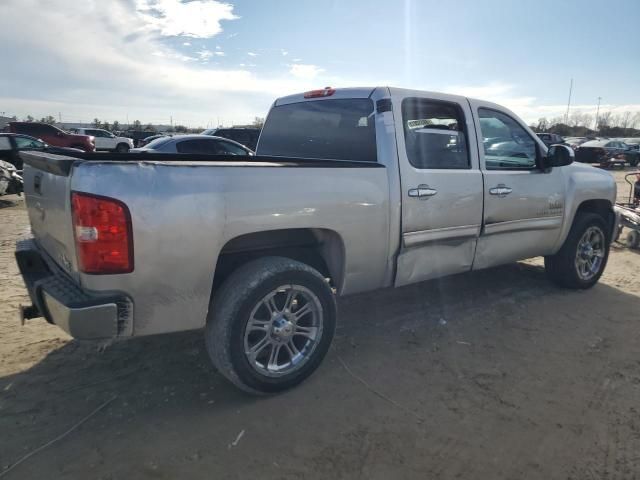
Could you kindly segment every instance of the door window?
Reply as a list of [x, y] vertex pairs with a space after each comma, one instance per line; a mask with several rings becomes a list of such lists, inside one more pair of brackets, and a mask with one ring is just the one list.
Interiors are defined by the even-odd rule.
[[0, 150], [11, 150], [11, 144], [9, 138], [10, 137], [0, 136]]
[[240, 147], [229, 142], [225, 142], [221, 141], [218, 145], [218, 152], [216, 152], [220, 154], [235, 155], [247, 155], [246, 151]]
[[402, 113], [407, 157], [411, 165], [419, 169], [470, 169], [470, 161], [464, 115], [460, 106], [454, 103], [417, 98], [408, 98], [402, 101]]
[[18, 150], [41, 149], [45, 148], [45, 144], [37, 139], [24, 137], [15, 137], [16, 146]]
[[204, 154], [212, 155], [226, 153], [221, 151], [220, 144], [221, 142], [215, 139], [195, 139], [191, 140], [187, 140], [179, 142], [176, 147], [179, 153]]
[[536, 167], [537, 151], [536, 143], [528, 133], [516, 120], [501, 112], [484, 108], [478, 109], [480, 127], [483, 141], [485, 164], [486, 170], [507, 170], [532, 169]]

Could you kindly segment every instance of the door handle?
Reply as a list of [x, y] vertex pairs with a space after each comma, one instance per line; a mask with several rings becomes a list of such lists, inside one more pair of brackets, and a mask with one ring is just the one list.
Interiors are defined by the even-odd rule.
[[503, 197], [511, 193], [512, 193], [512, 189], [504, 184], [500, 184], [490, 189], [489, 192], [492, 195]]
[[420, 198], [425, 200], [429, 197], [433, 196], [437, 194], [437, 190], [434, 189], [425, 184], [420, 184], [417, 188], [413, 188], [408, 191], [409, 197], [416, 198]]

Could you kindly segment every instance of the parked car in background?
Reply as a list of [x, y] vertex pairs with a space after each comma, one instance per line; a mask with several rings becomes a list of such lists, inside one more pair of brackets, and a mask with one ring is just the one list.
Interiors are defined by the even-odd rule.
[[165, 136], [154, 140], [143, 147], [132, 149], [131, 153], [179, 153], [221, 155], [238, 155], [243, 156], [254, 155], [253, 151], [242, 145], [229, 139], [204, 135], [193, 134], [191, 135], [185, 135]]
[[597, 163], [606, 165], [612, 163], [617, 163], [621, 161], [627, 162], [633, 167], [637, 166], [640, 158], [640, 153], [619, 140], [614, 140], [609, 139], [605, 140], [596, 140], [585, 142], [576, 149], [576, 160], [583, 163]]
[[9, 132], [23, 134], [43, 140], [47, 144], [51, 146], [76, 148], [87, 152], [91, 152], [95, 151], [95, 139], [93, 136], [68, 133], [52, 125], [38, 122], [9, 122]]
[[556, 134], [550, 133], [537, 133], [536, 135], [542, 140], [545, 145], [550, 146], [556, 144], [566, 144], [565, 139], [561, 136]]
[[156, 135], [157, 132], [151, 131], [126, 130], [125, 135], [133, 140], [133, 144], [135, 148], [140, 147], [143, 140], [151, 136]]
[[74, 133], [92, 136], [95, 138], [95, 142], [96, 150], [109, 151], [121, 153], [125, 153], [134, 147], [132, 138], [117, 136], [107, 130], [94, 128], [77, 128], [70, 130]]
[[84, 152], [80, 149], [50, 146], [41, 140], [27, 135], [10, 133], [0, 133], [0, 159], [9, 163], [15, 166], [17, 170], [22, 170], [23, 162], [19, 154], [22, 151], [42, 151], [50, 153], [63, 155]]
[[628, 146], [633, 150], [638, 151], [640, 151], [640, 138], [627, 138], [623, 139], [624, 143]]
[[[220, 373], [246, 392], [267, 394], [293, 387], [314, 372], [329, 349], [336, 328], [337, 296], [400, 286], [543, 255], [549, 278], [566, 288], [585, 289], [594, 285], [603, 273], [617, 221], [613, 206], [616, 199], [616, 183], [610, 173], [573, 162], [574, 151], [562, 144], [548, 149], [514, 113], [493, 103], [453, 95], [385, 87], [317, 90], [277, 99], [266, 118], [255, 158], [238, 157], [202, 163], [197, 156], [132, 154], [127, 162], [110, 162], [109, 154], [67, 159], [37, 152], [23, 154], [26, 204], [34, 238], [17, 244], [16, 258], [34, 306], [22, 307], [22, 318], [44, 315], [76, 338], [116, 338], [203, 329], [210, 358]], [[204, 135], [154, 140], [182, 151], [181, 143], [200, 154]], [[484, 152], [484, 137], [508, 138], [519, 146]], [[393, 350], [387, 349], [388, 361], [393, 362]]]
[[574, 150], [581, 145], [586, 142], [590, 140], [589, 138], [585, 137], [566, 137], [565, 140], [565, 144], [569, 145]]
[[138, 146], [137, 148], [143, 147], [149, 144], [150, 142], [159, 138], [171, 136], [172, 135], [158, 134], [156, 135], [152, 135], [147, 137], [143, 139], [138, 142]]
[[232, 128], [216, 128], [204, 130], [201, 134], [226, 138], [230, 139], [255, 151], [260, 133], [260, 128], [230, 127]]

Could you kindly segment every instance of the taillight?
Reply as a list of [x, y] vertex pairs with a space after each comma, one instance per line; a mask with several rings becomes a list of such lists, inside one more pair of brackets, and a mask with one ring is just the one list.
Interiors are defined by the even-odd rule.
[[133, 259], [133, 244], [131, 220], [129, 210], [125, 204], [112, 198], [97, 196], [85, 193], [73, 192], [71, 199], [74, 234], [79, 270], [85, 273], [94, 274], [115, 274], [132, 272], [134, 268]]
[[304, 93], [304, 98], [312, 98], [325, 97], [330, 96], [334, 94], [336, 90], [330, 87], [327, 87], [323, 89], [314, 90]]

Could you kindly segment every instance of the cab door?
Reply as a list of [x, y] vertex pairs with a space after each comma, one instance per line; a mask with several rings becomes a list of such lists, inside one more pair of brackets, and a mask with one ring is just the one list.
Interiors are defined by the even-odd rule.
[[546, 147], [515, 115], [493, 104], [470, 99], [477, 132], [481, 137], [480, 162], [484, 183], [484, 203], [483, 226], [476, 251], [473, 269], [479, 269], [527, 258], [551, 254], [560, 236], [565, 208], [565, 185], [561, 168], [555, 168], [544, 171], [538, 167], [539, 159], [546, 154]]
[[402, 208], [401, 248], [397, 263], [396, 282], [397, 286], [470, 270], [473, 262], [474, 253], [482, 222], [483, 185], [479, 164], [475, 130], [468, 102], [462, 97], [398, 90], [391, 96], [396, 127], [396, 138], [399, 160]]

